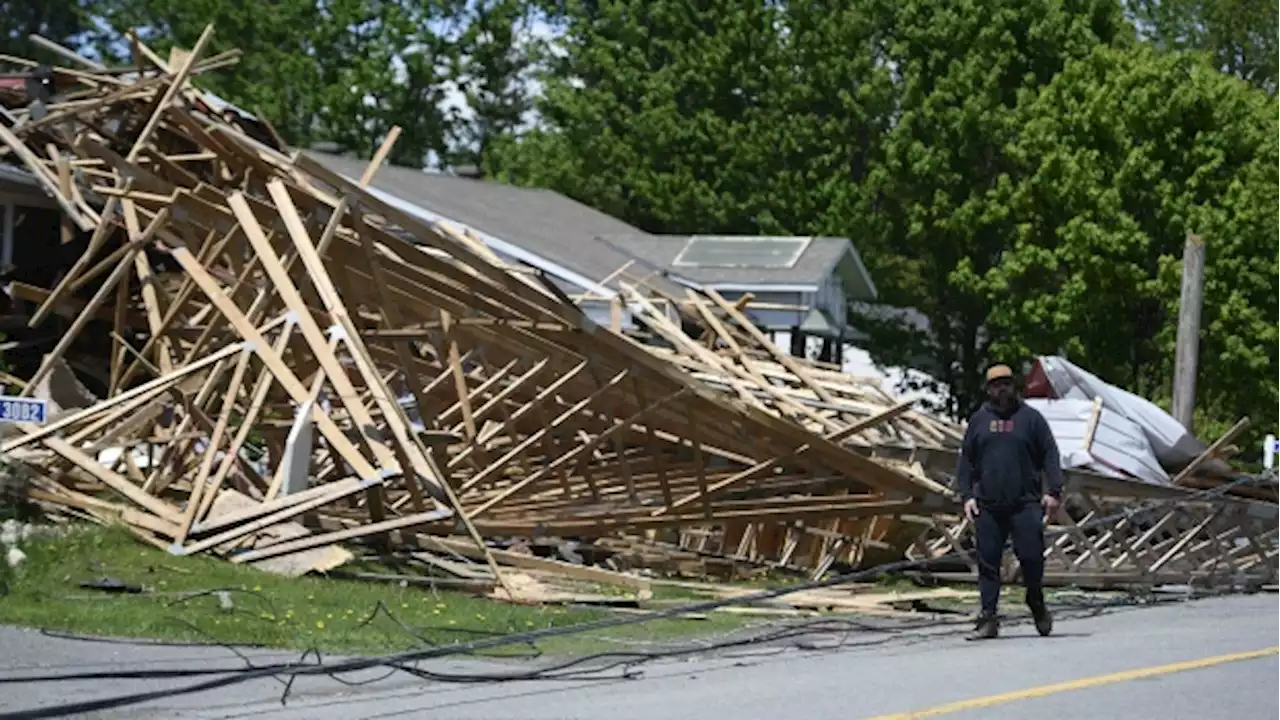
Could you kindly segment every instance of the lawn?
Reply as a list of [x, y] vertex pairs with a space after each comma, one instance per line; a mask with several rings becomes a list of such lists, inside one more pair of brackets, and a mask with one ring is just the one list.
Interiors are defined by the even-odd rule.
[[[473, 640], [485, 636], [569, 625], [603, 618], [611, 611], [593, 608], [513, 605], [454, 591], [320, 577], [287, 578], [209, 557], [176, 557], [137, 542], [122, 529], [86, 527], [57, 538], [32, 539], [21, 546], [29, 559], [9, 580], [8, 595], [0, 595], [0, 623], [86, 634], [355, 653], [382, 653]], [[618, 649], [719, 634], [744, 627], [746, 619], [714, 613], [703, 619], [669, 619], [537, 642], [537, 651], [560, 654]], [[105, 578], [143, 587], [143, 593], [112, 593], [80, 587], [80, 583]], [[534, 650], [528, 645], [514, 645], [488, 654], [527, 655]], [[625, 589], [595, 587], [595, 592], [624, 593]]]

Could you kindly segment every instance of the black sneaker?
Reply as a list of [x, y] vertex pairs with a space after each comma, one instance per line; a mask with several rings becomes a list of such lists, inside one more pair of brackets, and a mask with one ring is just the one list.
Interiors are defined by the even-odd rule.
[[993, 617], [979, 617], [974, 630], [967, 636], [966, 640], [980, 640], [993, 639], [997, 637], [999, 633], [999, 623], [997, 619]]
[[1042, 608], [1037, 611], [1033, 610], [1033, 617], [1035, 626], [1040, 636], [1049, 636], [1053, 628], [1053, 621], [1052, 614], [1046, 609]]

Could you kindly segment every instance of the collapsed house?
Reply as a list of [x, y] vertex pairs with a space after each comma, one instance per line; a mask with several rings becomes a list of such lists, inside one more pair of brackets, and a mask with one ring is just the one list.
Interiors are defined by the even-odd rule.
[[[54, 401], [47, 423], [16, 423], [0, 439], [0, 454], [27, 471], [26, 497], [54, 517], [121, 523], [142, 540], [176, 554], [207, 553], [285, 573], [333, 570], [358, 546], [408, 553], [439, 573], [503, 584], [502, 565], [641, 586], [636, 567], [679, 573], [778, 567], [811, 575], [911, 558], [941, 574], [973, 568], [971, 534], [950, 484], [963, 429], [886, 394], [877, 383], [780, 351], [747, 315], [750, 295], [731, 301], [709, 288], [658, 286], [621, 274], [625, 308], [636, 327], [600, 323], [540, 273], [504, 261], [476, 235], [424, 218], [368, 188], [398, 135], [394, 130], [358, 178], [340, 174], [193, 86], [190, 79], [233, 63], [234, 52], [204, 59], [208, 29], [192, 50], [161, 58], [138, 41], [139, 66], [121, 72], [81, 60], [78, 67], [37, 68], [62, 83], [13, 87], [1, 95], [3, 162], [25, 171], [57, 207], [71, 260], [46, 282], [11, 279], [9, 315], [23, 317], [27, 329], [58, 328], [16, 391]], [[1275, 582], [1277, 505], [1233, 491], [1207, 494], [1178, 482], [1156, 483], [1099, 450], [1096, 461], [1070, 461], [1064, 529], [1046, 553], [1050, 581], [1098, 586], [1163, 582]], [[1184, 464], [1185, 479], [1221, 469], [1214, 445]], [[96, 368], [96, 389], [78, 385], [82, 367]], [[1155, 501], [1159, 512], [1133, 512]]]

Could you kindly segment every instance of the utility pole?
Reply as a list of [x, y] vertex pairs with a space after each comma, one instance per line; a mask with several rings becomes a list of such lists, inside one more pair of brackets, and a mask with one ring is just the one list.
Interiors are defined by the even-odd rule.
[[1205, 261], [1205, 246], [1201, 237], [1188, 232], [1184, 249], [1181, 291], [1176, 339], [1175, 364], [1172, 397], [1172, 413], [1175, 419], [1190, 432], [1194, 432], [1193, 414], [1195, 405], [1198, 355]]

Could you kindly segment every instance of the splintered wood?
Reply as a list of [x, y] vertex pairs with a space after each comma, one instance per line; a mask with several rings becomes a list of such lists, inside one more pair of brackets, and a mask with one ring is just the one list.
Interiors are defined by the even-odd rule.
[[[728, 302], [711, 288], [700, 293], [688, 289], [685, 298], [649, 298], [626, 282], [621, 283], [634, 316], [646, 328], [652, 341], [646, 348], [723, 395], [802, 427], [816, 437], [857, 451], [883, 444], [958, 448], [964, 430], [914, 409], [914, 403], [890, 397], [874, 379], [860, 378], [782, 352], [750, 321], [739, 304]], [[848, 498], [833, 498], [818, 482], [791, 488], [808, 503], [823, 503], [831, 513], [775, 520], [766, 516], [723, 518], [713, 526], [686, 527], [680, 538], [681, 547], [822, 574], [838, 563], [853, 567], [900, 559], [913, 522], [901, 513], [840, 512]], [[938, 508], [954, 503], [958, 497], [944, 484], [934, 480], [917, 464], [888, 461], [880, 461], [907, 475], [919, 486], [918, 496], [927, 507]], [[765, 458], [732, 476], [739, 481], [767, 475], [779, 458]], [[673, 309], [680, 321], [673, 321], [657, 304]], [[685, 328], [697, 328], [696, 340]]]
[[[666, 359], [718, 392], [794, 423], [907, 474], [926, 491], [918, 498], [929, 511], [798, 518], [776, 523], [767, 518], [717, 518], [718, 522], [681, 528], [679, 549], [743, 561], [786, 567], [819, 577], [835, 566], [862, 567], [908, 558], [963, 579], [974, 575], [973, 526], [959, 515], [951, 485], [964, 428], [911, 409], [911, 402], [896, 402], [873, 380], [863, 380], [807, 360], [786, 355], [756, 328], [743, 311], [746, 302], [729, 303], [713, 289], [687, 290], [684, 298], [647, 296], [623, 282], [632, 314], [643, 325], [650, 352]], [[1174, 486], [1165, 487], [1067, 470], [1066, 504], [1059, 517], [1050, 519], [1053, 535], [1046, 551], [1047, 582], [1096, 586], [1151, 584], [1155, 582], [1238, 583], [1272, 582], [1280, 549], [1277, 506], [1246, 486], [1206, 497], [1179, 487], [1199, 463], [1236, 434], [1243, 421], [1179, 474]], [[824, 502], [834, 509], [839, 501], [808, 488], [807, 502]], [[1007, 570], [1012, 579], [1017, 560], [1010, 556]], [[658, 306], [672, 309], [678, 323]]]
[[[597, 326], [564, 294], [534, 274], [515, 271], [472, 236], [421, 220], [367, 189], [400, 131], [391, 132], [360, 178], [347, 177], [280, 145], [272, 129], [196, 89], [190, 80], [235, 61], [234, 52], [205, 58], [211, 27], [190, 50], [164, 59], [135, 41], [136, 67], [111, 71], [88, 61], [52, 72], [58, 82], [1, 95], [4, 160], [26, 170], [56, 202], [81, 253], [48, 288], [15, 281], [8, 294], [27, 307], [30, 328], [70, 321], [21, 392], [46, 393], [70, 361], [101, 369], [102, 399], [63, 409], [43, 425], [21, 425], [0, 439], [0, 453], [31, 470], [26, 496], [51, 513], [124, 525], [142, 539], [177, 554], [212, 552], [237, 563], [264, 563], [290, 573], [330, 569], [346, 560], [350, 542], [399, 549], [475, 584], [477, 572], [504, 585], [500, 565], [643, 587], [637, 576], [518, 551], [513, 545], [567, 537], [622, 559], [625, 550], [695, 554], [814, 573], [899, 559], [911, 547], [937, 552], [937, 532], [964, 549], [963, 528], [953, 528], [957, 499], [936, 458], [953, 457], [963, 431], [888, 395], [874, 384], [782, 353], [747, 319], [743, 308], [710, 291], [666, 299], [627, 285], [626, 298], [650, 333], [644, 339]], [[1273, 530], [1237, 534], [1228, 562], [1238, 571], [1270, 572], [1275, 549]], [[1167, 549], [1154, 570], [1183, 568], [1230, 513], [1219, 513]], [[656, 304], [672, 306], [684, 323], [673, 322]], [[680, 326], [703, 328], [696, 340]]]
[[[706, 523], [721, 518], [859, 517], [915, 508], [925, 488], [916, 479], [750, 404], [726, 398], [634, 341], [595, 326], [576, 306], [527, 275], [510, 271], [472, 239], [425, 224], [364, 190], [394, 140], [394, 132], [361, 179], [341, 177], [304, 156], [292, 156], [222, 117], [187, 80], [199, 73], [207, 33], [173, 68], [144, 52], [153, 69], [138, 77], [81, 69], [78, 76], [98, 83], [66, 101], [14, 108], [18, 123], [3, 135], [9, 148], [51, 192], [64, 192], [51, 165], [77, 168], [64, 210], [89, 236], [84, 253], [30, 314], [33, 327], [66, 302], [81, 303], [70, 327], [33, 376], [33, 389], [90, 328], [110, 333], [108, 398], [6, 439], [0, 449], [37, 469], [42, 504], [72, 507], [99, 519], [120, 519], [141, 536], [176, 553], [217, 552], [246, 563], [362, 538], [413, 544], [420, 535], [461, 533], [478, 545], [496, 536], [587, 536]], [[268, 528], [304, 520], [311, 532], [267, 535]], [[811, 486], [837, 498], [815, 503], [794, 496]], [[116, 449], [107, 465], [91, 449]]]

